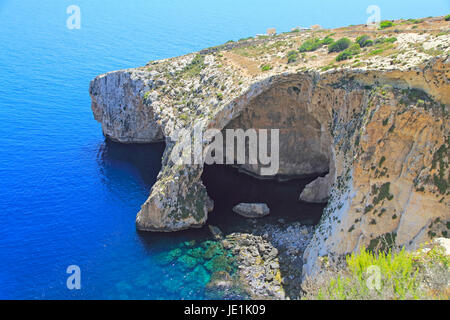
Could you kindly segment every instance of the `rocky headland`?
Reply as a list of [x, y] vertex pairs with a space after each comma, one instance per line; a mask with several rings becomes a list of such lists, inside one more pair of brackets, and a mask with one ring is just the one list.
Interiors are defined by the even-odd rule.
[[[97, 77], [89, 84], [93, 112], [107, 138], [123, 143], [148, 143], [165, 141], [166, 147], [162, 161], [162, 168], [148, 198], [137, 215], [136, 224], [139, 230], [168, 232], [204, 226], [214, 206], [201, 179], [204, 163], [186, 164], [174, 162], [174, 155], [180, 152], [178, 134], [183, 129], [204, 131], [208, 129], [279, 129], [280, 151], [279, 171], [271, 179], [288, 179], [301, 176], [318, 176], [298, 196], [301, 201], [327, 203], [319, 224], [310, 230], [296, 225], [281, 232], [254, 230], [253, 235], [226, 235], [224, 242], [240, 261], [242, 278], [249, 275], [249, 266], [258, 266], [259, 277], [252, 271], [250, 295], [254, 297], [268, 296], [282, 299], [300, 289], [301, 273], [304, 280], [314, 278], [323, 268], [322, 257], [340, 257], [364, 247], [375, 250], [384, 245], [416, 249], [423, 243], [437, 237], [447, 237], [450, 222], [449, 125], [450, 83], [450, 22], [441, 17], [394, 21], [394, 26], [376, 30], [363, 25], [331, 29], [285, 33], [274, 36], [244, 39], [179, 57], [150, 62], [142, 67], [111, 72]], [[262, 163], [237, 165], [242, 172], [261, 178]], [[350, 40], [347, 49], [337, 52], [331, 49], [332, 44], [343, 38]], [[295, 268], [289, 271], [299, 282], [282, 283], [283, 268]], [[278, 243], [286, 253], [283, 257], [273, 250], [273, 243]], [[206, 148], [211, 140], [205, 139], [201, 145]]]

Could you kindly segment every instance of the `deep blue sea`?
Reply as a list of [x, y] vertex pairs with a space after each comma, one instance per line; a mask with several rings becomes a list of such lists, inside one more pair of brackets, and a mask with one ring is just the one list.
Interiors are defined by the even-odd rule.
[[[96, 1], [78, 0], [16, 1], [0, 0], [0, 299], [160, 299], [205, 299], [202, 287], [208, 278], [202, 266], [191, 270], [161, 264], [161, 257], [177, 248], [188, 248], [194, 239], [200, 244], [206, 236], [203, 230], [168, 235], [136, 233], [134, 222], [136, 214], [147, 197], [158, 172], [164, 145], [121, 145], [104, 140], [99, 124], [93, 120], [88, 91], [89, 82], [97, 75], [109, 71], [143, 65], [149, 61], [178, 55], [264, 32], [269, 26], [285, 32], [296, 26], [307, 26], [318, 23], [326, 27], [363, 23], [368, 19], [365, 10], [373, 1], [248, 1], [166, 0]], [[450, 13], [448, 1], [383, 1], [379, 1], [383, 18], [413, 18]], [[81, 290], [69, 290], [66, 286], [66, 267], [77, 264], [81, 270]], [[81, 8], [81, 29], [70, 30], [66, 27], [67, 7], [74, 4]]]

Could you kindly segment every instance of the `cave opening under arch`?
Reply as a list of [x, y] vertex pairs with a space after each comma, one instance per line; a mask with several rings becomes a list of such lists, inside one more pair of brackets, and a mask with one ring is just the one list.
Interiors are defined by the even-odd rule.
[[[325, 176], [333, 169], [331, 144], [332, 138], [329, 132], [329, 124], [331, 120], [331, 103], [327, 101], [325, 91], [322, 101], [310, 101], [312, 82], [307, 78], [292, 78], [279, 81], [255, 97], [222, 129], [223, 135], [227, 129], [241, 129], [245, 131], [249, 129], [279, 129], [279, 171], [273, 176], [260, 176], [261, 165], [239, 164], [240, 165], [205, 164], [202, 176], [203, 183], [206, 187], [209, 197], [215, 202], [214, 209], [209, 215], [208, 223], [225, 227], [234, 220], [245, 219], [232, 212], [233, 206], [239, 203], [266, 203], [271, 210], [270, 215], [261, 219], [272, 222], [282, 219], [287, 222], [298, 221], [303, 224], [316, 225], [319, 221], [326, 203], [309, 203], [298, 199], [305, 186], [319, 177]], [[245, 140], [247, 152], [249, 140]]]

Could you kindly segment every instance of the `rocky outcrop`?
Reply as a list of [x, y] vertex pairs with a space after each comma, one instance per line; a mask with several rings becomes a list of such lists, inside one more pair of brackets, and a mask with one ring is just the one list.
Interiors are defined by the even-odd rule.
[[232, 210], [242, 216], [248, 218], [256, 218], [263, 217], [270, 214], [270, 210], [266, 203], [241, 203], [237, 205], [232, 209]]
[[307, 185], [305, 187], [300, 195], [299, 199], [306, 202], [317, 203], [326, 203], [328, 200], [330, 195], [331, 187], [332, 182], [328, 173], [325, 177], [319, 177], [315, 180]]
[[102, 129], [105, 136], [113, 140], [123, 143], [149, 143], [163, 140], [163, 135], [160, 127], [154, 118], [153, 109], [146, 106], [145, 101], [156, 98], [157, 94], [153, 91], [144, 97], [145, 93], [158, 87], [162, 83], [145, 79], [146, 73], [135, 69], [130, 69], [117, 72], [111, 72], [98, 77], [93, 80], [90, 86], [90, 93], [92, 101], [92, 109], [95, 119], [102, 123]]
[[[304, 276], [313, 275], [320, 270], [319, 257], [326, 255], [342, 255], [358, 249], [362, 245], [375, 247], [387, 239], [394, 245], [413, 247], [430, 238], [446, 234], [449, 217], [449, 127], [450, 81], [449, 34], [426, 37], [408, 33], [399, 35], [391, 55], [360, 54], [358, 65], [351, 66], [345, 62], [333, 68], [329, 64], [330, 58], [327, 52], [317, 51], [316, 58], [301, 62], [282, 64], [280, 55], [295, 47], [310, 34], [299, 34], [270, 39], [258, 44], [261, 54], [251, 46], [214, 50], [151, 63], [141, 68], [113, 72], [98, 77], [91, 82], [90, 90], [94, 117], [101, 122], [104, 134], [111, 139], [128, 143], [154, 142], [164, 138], [166, 146], [158, 179], [136, 218], [137, 229], [151, 231], [176, 231], [203, 225], [212, 206], [201, 178], [204, 162], [201, 151], [213, 140], [213, 136], [203, 136], [186, 149], [183, 138], [212, 128], [219, 132], [232, 128], [280, 129], [280, 148], [279, 171], [273, 178], [329, 174], [308, 186], [300, 197], [304, 200], [318, 202], [329, 198], [327, 207], [304, 255]], [[242, 171], [259, 176], [264, 164], [239, 165]], [[192, 162], [181, 162], [179, 156], [188, 154]], [[263, 63], [269, 63], [274, 67], [269, 70], [258, 67]], [[421, 50], [417, 44], [420, 39], [428, 42]], [[352, 37], [358, 34], [337, 30], [343, 35]], [[444, 50], [434, 58], [429, 51]], [[398, 65], [394, 56], [404, 59], [404, 63]]]
[[285, 299], [286, 295], [282, 285], [282, 279], [278, 256], [278, 250], [260, 236], [243, 233], [234, 233], [226, 237], [223, 243], [224, 247], [232, 251], [236, 259], [236, 262], [239, 267], [237, 275], [240, 279], [239, 283], [243, 285], [243, 289], [246, 294], [253, 299]]

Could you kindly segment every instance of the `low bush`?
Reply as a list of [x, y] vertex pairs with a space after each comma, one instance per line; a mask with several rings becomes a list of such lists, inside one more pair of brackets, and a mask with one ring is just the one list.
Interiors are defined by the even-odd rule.
[[395, 37], [388, 37], [386, 38], [379, 38], [375, 39], [374, 44], [391, 43], [393, 43], [397, 41], [397, 38]]
[[380, 25], [380, 29], [383, 29], [388, 28], [394, 26], [394, 23], [392, 21], [384, 20], [386, 21], [381, 21]]
[[342, 38], [334, 42], [328, 46], [329, 52], [329, 53], [334, 52], [339, 52], [343, 51], [349, 47], [351, 47], [350, 46], [352, 42], [347, 38]]
[[447, 14], [444, 18], [445, 21], [450, 21], [450, 13], [448, 16]]
[[326, 36], [326, 37], [322, 39], [316, 38], [307, 39], [307, 40], [303, 42], [299, 49], [300, 52], [309, 52], [317, 50], [319, 48], [324, 45], [329, 45], [333, 43], [334, 41], [330, 36]]
[[407, 21], [410, 23], [417, 24], [421, 23], [425, 20], [423, 19], [408, 19]]
[[359, 54], [360, 52], [360, 45], [357, 43], [355, 43], [348, 48], [346, 49], [342, 52], [336, 57], [336, 61], [340, 61], [350, 59], [355, 55]]
[[288, 63], [288, 64], [291, 63], [296, 62], [298, 58], [298, 52], [294, 50], [290, 51], [289, 51], [287, 55]]
[[396, 252], [391, 251], [375, 253], [362, 248], [359, 253], [353, 253], [346, 258], [344, 269], [333, 269], [329, 267], [321, 274], [320, 279], [315, 279], [314, 283], [305, 283], [306, 292], [305, 299], [361, 299], [365, 300], [380, 299], [449, 299], [449, 293], [447, 289], [449, 258], [442, 247], [434, 245], [429, 251], [408, 252], [403, 249]]
[[373, 45], [373, 40], [371, 40], [369, 36], [365, 35], [364, 35], [357, 38], [356, 41], [359, 45], [361, 48]]
[[342, 52], [336, 57], [336, 61], [341, 61], [345, 60], [353, 58], [351, 57], [353, 56], [349, 53], [345, 51]]
[[205, 67], [204, 62], [204, 56], [200, 54], [198, 54], [193, 58], [192, 62], [185, 66], [181, 72], [184, 76], [189, 77], [194, 77], [200, 74], [200, 73], [203, 69]]
[[329, 45], [333, 43], [334, 41], [334, 39], [329, 36], [326, 36], [325, 38], [321, 40], [322, 45]]
[[265, 64], [261, 66], [261, 71], [268, 71], [272, 69], [272, 66], [268, 64]]
[[308, 39], [304, 42], [302, 44], [299, 48], [299, 51], [302, 52], [309, 52], [317, 50], [322, 44], [319, 38], [312, 38], [312, 39]]

